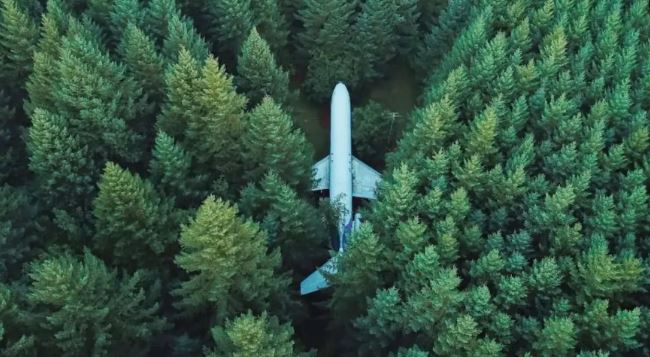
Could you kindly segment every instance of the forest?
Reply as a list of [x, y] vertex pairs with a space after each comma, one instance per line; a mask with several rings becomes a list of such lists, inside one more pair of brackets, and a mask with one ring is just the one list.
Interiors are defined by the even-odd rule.
[[[0, 356], [235, 356], [239, 357], [338, 356], [432, 357], [437, 356], [650, 356], [650, 118], [650, 0], [0, 0]], [[339, 81], [351, 92], [353, 154], [382, 172], [376, 200], [360, 203], [364, 223], [351, 236], [327, 290], [300, 296], [299, 282], [333, 255], [338, 213], [335, 202], [313, 192], [313, 164], [324, 156], [328, 141], [329, 97]]]

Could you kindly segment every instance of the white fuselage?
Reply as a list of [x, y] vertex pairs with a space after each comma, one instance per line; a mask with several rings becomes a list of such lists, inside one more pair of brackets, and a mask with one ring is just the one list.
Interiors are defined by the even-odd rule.
[[346, 237], [346, 230], [348, 230], [352, 217], [352, 191], [353, 187], [352, 164], [351, 121], [351, 105], [349, 93], [345, 85], [339, 82], [335, 88], [332, 96], [331, 107], [330, 155], [329, 188], [330, 200], [335, 203], [340, 207], [339, 230], [339, 251], [343, 251]]

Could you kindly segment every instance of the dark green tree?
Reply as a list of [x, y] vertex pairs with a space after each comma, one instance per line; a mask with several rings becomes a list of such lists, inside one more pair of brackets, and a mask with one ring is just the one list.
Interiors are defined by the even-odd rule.
[[306, 357], [312, 354], [299, 353], [293, 340], [294, 330], [289, 324], [281, 324], [276, 317], [270, 316], [264, 311], [260, 316], [256, 316], [249, 312], [227, 321], [224, 327], [216, 326], [211, 331], [212, 337], [215, 343], [216, 349], [206, 350], [206, 356], [214, 357], [237, 356], [301, 356]]
[[3, 0], [0, 12], [0, 61], [1, 65], [0, 70], [0, 81], [3, 83], [2, 88], [17, 97], [17, 99], [21, 99], [25, 81], [32, 71], [33, 62], [32, 55], [35, 50], [39, 35], [38, 28], [28, 13], [14, 0]]
[[289, 77], [288, 72], [284, 71], [277, 63], [275, 57], [266, 41], [261, 37], [254, 27], [250, 34], [241, 47], [237, 62], [237, 73], [236, 82], [238, 89], [244, 92], [249, 99], [251, 105], [256, 105], [260, 103], [264, 97], [268, 95], [274, 99], [276, 103], [285, 104], [289, 98]]
[[326, 248], [329, 240], [327, 218], [323, 211], [310, 205], [307, 200], [301, 199], [296, 192], [279, 177], [273, 170], [264, 176], [259, 186], [249, 185], [242, 191], [240, 205], [243, 213], [254, 218], [268, 234], [269, 247], [280, 247], [283, 258], [284, 266], [298, 273], [309, 273], [313, 266], [313, 262], [323, 258], [327, 255]]
[[210, 0], [207, 9], [209, 11], [214, 40], [220, 44], [221, 51], [227, 51], [226, 53], [236, 54], [240, 51], [240, 47], [249, 35], [254, 25], [254, 17], [251, 5], [251, 0]]
[[280, 56], [287, 45], [289, 33], [289, 23], [293, 19], [293, 15], [287, 18], [282, 12], [280, 5], [280, 1], [276, 0], [253, 0], [251, 4], [254, 16], [253, 18], [255, 25], [262, 37], [266, 40], [276, 56]]
[[146, 353], [150, 346], [152, 338], [168, 327], [164, 319], [158, 316], [158, 304], [153, 302], [157, 299], [150, 289], [142, 285], [142, 274], [137, 272], [133, 275], [118, 275], [117, 271], [109, 269], [102, 261], [86, 251], [82, 260], [66, 255], [51, 257], [35, 263], [30, 267], [29, 276], [32, 280], [27, 297], [34, 307], [34, 312], [42, 323], [43, 334], [37, 338], [42, 350], [64, 355], [107, 355], [119, 353]]
[[177, 307], [188, 313], [207, 311], [216, 314], [216, 323], [221, 323], [249, 309], [260, 312], [273, 307], [272, 302], [282, 295], [286, 296], [289, 282], [285, 277], [275, 274], [281, 263], [279, 251], [266, 252], [266, 233], [260, 230], [259, 226], [251, 221], [239, 217], [237, 208], [228, 203], [210, 196], [203, 203], [192, 220], [182, 227], [180, 239], [181, 251], [175, 258], [175, 263], [189, 275], [173, 293], [179, 298]]
[[351, 2], [340, 0], [319, 1], [315, 0], [306, 0], [297, 17], [302, 22], [304, 30], [298, 36], [301, 52], [307, 59], [307, 73], [304, 85], [311, 96], [315, 99], [321, 101], [328, 97], [337, 82], [342, 81], [352, 88], [356, 86], [359, 80], [359, 73], [356, 67], [356, 60], [353, 54], [352, 27], [355, 4]]
[[93, 203], [93, 210], [96, 232], [93, 244], [105, 259], [113, 264], [133, 271], [138, 268], [163, 269], [170, 262], [168, 257], [173, 255], [179, 222], [171, 202], [162, 199], [156, 192], [151, 184], [146, 181], [113, 163], [109, 162], [104, 169], [103, 174], [98, 183], [99, 191], [97, 196]]
[[294, 128], [291, 118], [269, 97], [265, 97], [259, 105], [248, 115], [247, 130], [242, 139], [243, 157], [246, 168], [245, 179], [254, 182], [259, 180], [271, 169], [291, 187], [299, 192], [304, 192], [311, 188], [313, 151], [301, 130]]

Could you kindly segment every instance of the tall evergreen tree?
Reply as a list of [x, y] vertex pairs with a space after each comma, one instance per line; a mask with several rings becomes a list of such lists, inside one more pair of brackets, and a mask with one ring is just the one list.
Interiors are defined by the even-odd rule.
[[216, 349], [205, 354], [210, 357], [233, 356], [300, 356], [307, 357], [311, 354], [299, 353], [293, 341], [293, 328], [287, 324], [281, 324], [276, 317], [270, 316], [265, 312], [258, 317], [249, 312], [226, 322], [225, 327], [215, 326], [211, 331], [212, 337], [215, 343]]
[[47, 258], [32, 265], [29, 271], [31, 282], [28, 294], [29, 301], [34, 305], [36, 315], [42, 317], [43, 334], [39, 338], [39, 344], [46, 353], [58, 353], [66, 355], [101, 355], [121, 353], [145, 353], [151, 345], [151, 339], [167, 327], [165, 320], [157, 315], [159, 305], [153, 302], [157, 297], [150, 292], [146, 294], [142, 282], [142, 274], [137, 272], [133, 275], [118, 276], [117, 271], [110, 269], [101, 261], [86, 250], [82, 261], [67, 255]]
[[[139, 28], [133, 23], [129, 23], [124, 30], [123, 36], [119, 45], [118, 50], [125, 65], [128, 73], [142, 90], [151, 109], [143, 110], [151, 115], [157, 112], [159, 107], [162, 103], [164, 84], [164, 60], [157, 52], [154, 42]], [[146, 124], [149, 131], [153, 124], [151, 122]]]
[[303, 192], [311, 188], [313, 150], [308, 143], [303, 133], [298, 129], [294, 128], [291, 118], [271, 98], [267, 97], [248, 115], [247, 130], [242, 139], [243, 151], [243, 157], [246, 167], [246, 179], [253, 182], [260, 180], [269, 170], [273, 170], [291, 187], [299, 192]]
[[369, 0], [362, 3], [361, 11], [353, 28], [355, 34], [354, 38], [355, 44], [354, 49], [356, 58], [359, 62], [357, 69], [363, 73], [359, 76], [364, 80], [368, 80], [378, 77], [380, 74], [378, 66], [383, 65], [397, 55], [399, 37], [397, 31], [397, 26], [402, 22], [402, 18], [400, 18], [398, 5], [395, 0]]
[[232, 54], [238, 53], [242, 44], [248, 36], [254, 25], [253, 12], [251, 5], [251, 0], [211, 0], [207, 9], [210, 14], [211, 22], [214, 33], [213, 36], [216, 42], [218, 42], [222, 51], [227, 51]]
[[95, 218], [96, 233], [93, 244], [105, 259], [115, 265], [133, 270], [138, 268], [159, 269], [166, 269], [167, 257], [171, 256], [174, 249], [173, 244], [177, 236], [178, 218], [175, 213], [171, 202], [161, 199], [150, 183], [110, 162], [104, 168], [103, 174], [98, 184], [99, 192], [93, 203], [93, 214]]
[[[262, 37], [266, 40], [276, 56], [280, 55], [287, 45], [289, 33], [289, 23], [285, 14], [283, 14], [278, 0], [252, 0], [251, 5], [254, 16], [254, 22]], [[289, 19], [293, 19], [292, 15]]]
[[271, 96], [278, 104], [286, 104], [289, 96], [289, 75], [277, 63], [275, 57], [266, 41], [261, 37], [255, 27], [241, 47], [237, 62], [237, 73], [236, 82], [239, 89], [246, 93], [251, 105], [258, 105], [266, 95]]
[[298, 17], [303, 25], [304, 31], [298, 35], [301, 46], [301, 51], [306, 57], [308, 62], [306, 79], [304, 84], [312, 98], [321, 101], [328, 97], [337, 82], [342, 81], [352, 88], [357, 85], [359, 78], [358, 68], [356, 68], [352, 38], [352, 22], [356, 4], [342, 0], [328, 0], [324, 1], [306, 0], [299, 12]]
[[269, 247], [280, 247], [285, 267], [297, 273], [308, 273], [313, 267], [313, 262], [326, 256], [326, 250], [329, 238], [329, 231], [324, 212], [310, 205], [306, 200], [299, 198], [298, 194], [279, 177], [274, 171], [269, 171], [258, 186], [249, 185], [242, 192], [240, 202], [241, 208], [243, 213], [254, 218], [268, 234]]
[[[35, 50], [39, 35], [37, 27], [28, 13], [18, 6], [15, 0], [3, 0], [0, 12], [1, 16], [0, 21], [0, 63], [3, 65], [0, 68], [0, 80], [3, 83], [2, 88], [12, 94], [17, 95], [21, 93], [26, 79], [32, 71], [33, 62], [32, 55]], [[21, 100], [21, 95], [16, 98]]]
[[183, 225], [180, 239], [181, 251], [174, 260], [178, 266], [188, 273], [188, 277], [174, 293], [179, 299], [177, 306], [188, 313], [207, 311], [215, 312], [218, 324], [249, 309], [260, 312], [273, 307], [272, 302], [286, 293], [288, 286], [288, 280], [274, 272], [281, 265], [279, 251], [266, 252], [266, 234], [253, 222], [239, 217], [237, 208], [228, 203], [210, 196], [203, 203], [192, 220], [187, 225]]

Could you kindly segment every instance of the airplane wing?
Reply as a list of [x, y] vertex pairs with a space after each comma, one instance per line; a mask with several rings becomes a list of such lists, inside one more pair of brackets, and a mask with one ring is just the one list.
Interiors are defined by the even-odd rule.
[[375, 170], [355, 157], [353, 157], [352, 167], [353, 175], [353, 196], [369, 199], [376, 199], [376, 188], [378, 183], [381, 179], [381, 175]]
[[332, 274], [336, 273], [337, 268], [336, 265], [336, 256], [330, 259], [322, 266], [311, 274], [301, 282], [300, 287], [300, 294], [305, 295], [325, 288], [329, 286], [329, 283], [322, 273], [322, 271]]
[[315, 183], [312, 191], [329, 189], [329, 176], [330, 156], [328, 155], [312, 166], [312, 168], [315, 173]]

